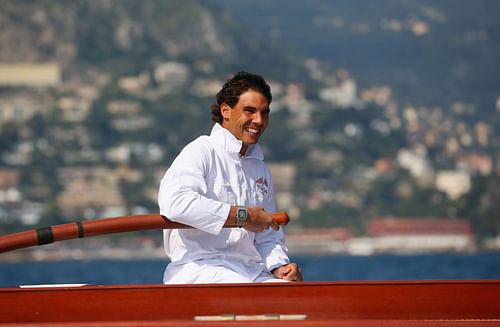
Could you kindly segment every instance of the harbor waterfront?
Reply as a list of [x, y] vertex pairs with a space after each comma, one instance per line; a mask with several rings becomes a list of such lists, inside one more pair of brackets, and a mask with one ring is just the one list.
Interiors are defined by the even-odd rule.
[[[286, 236], [291, 259], [302, 267], [305, 281], [412, 280], [500, 279], [500, 252], [497, 247], [475, 244], [467, 228], [462, 234], [460, 228], [452, 228], [457, 222], [446, 223], [444, 230], [437, 233], [437, 225], [431, 228], [418, 222], [412, 222], [410, 227], [393, 222], [370, 229], [372, 235], [354, 237], [342, 229], [317, 229], [299, 230], [286, 228]], [[162, 239], [156, 230], [88, 238], [84, 240], [74, 239], [41, 246], [31, 246], [0, 254], [0, 287], [45, 284], [85, 284], [100, 285], [133, 284], [158, 284], [162, 282], [162, 275], [168, 260], [163, 250]]]
[[[494, 279], [500, 279], [500, 252], [480, 252], [471, 254], [455, 253], [443, 253], [406, 255], [382, 254], [367, 256], [335, 255], [299, 255], [291, 256], [293, 260], [301, 265], [305, 281], [409, 280], [423, 280]], [[0, 264], [0, 287], [7, 287], [20, 285], [73, 283], [99, 285], [128, 284], [156, 284], [161, 283], [164, 268], [168, 262], [166, 258], [149, 258], [139, 259], [130, 257], [126, 259], [110, 259], [103, 258], [97, 259], [28, 261], [6, 262], [2, 260]]]

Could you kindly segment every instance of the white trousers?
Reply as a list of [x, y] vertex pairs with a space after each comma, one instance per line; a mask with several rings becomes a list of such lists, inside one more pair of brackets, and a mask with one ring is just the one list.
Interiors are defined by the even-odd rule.
[[182, 265], [177, 265], [169, 264], [164, 273], [163, 284], [200, 284], [223, 283], [243, 283], [266, 282], [287, 282], [287, 280], [275, 278], [270, 272], [262, 271], [258, 276], [253, 279], [243, 275], [243, 274], [223, 266], [211, 265], [199, 265], [195, 263], [189, 263]]

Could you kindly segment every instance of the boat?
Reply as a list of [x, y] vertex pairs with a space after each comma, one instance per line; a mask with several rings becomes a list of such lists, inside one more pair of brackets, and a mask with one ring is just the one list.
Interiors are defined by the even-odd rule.
[[118, 326], [322, 326], [500, 326], [500, 281], [486, 281], [403, 281], [381, 282], [314, 282], [196, 285], [143, 285], [111, 286], [92, 285], [78, 286], [66, 285], [0, 289], [0, 325], [14, 324], [20, 326]]
[[[433, 280], [429, 281], [306, 282], [228, 284], [164, 285], [37, 285], [0, 288], [0, 326], [7, 326], [249, 326], [483, 326], [500, 326], [500, 280]], [[67, 239], [143, 229], [160, 228], [190, 228], [174, 223], [159, 214], [111, 218], [60, 225], [0, 237], [0, 252]], [[282, 214], [278, 218], [285, 224], [288, 217]]]

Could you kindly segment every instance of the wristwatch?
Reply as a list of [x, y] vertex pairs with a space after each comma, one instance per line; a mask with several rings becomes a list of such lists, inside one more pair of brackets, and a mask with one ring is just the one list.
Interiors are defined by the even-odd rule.
[[239, 207], [237, 210], [236, 215], [236, 223], [237, 227], [243, 227], [245, 224], [248, 217], [248, 213], [247, 209], [243, 207]]

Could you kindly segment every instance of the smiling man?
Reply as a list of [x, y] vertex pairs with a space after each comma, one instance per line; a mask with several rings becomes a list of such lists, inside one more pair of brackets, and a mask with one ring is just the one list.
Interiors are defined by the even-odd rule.
[[[171, 262], [164, 272], [164, 283], [233, 283], [295, 281], [302, 281], [300, 270], [295, 263], [290, 263], [284, 241], [283, 231], [271, 216], [276, 209], [271, 173], [263, 161], [263, 153], [257, 142], [268, 126], [272, 98], [270, 87], [261, 76], [240, 71], [225, 83], [216, 97], [217, 103], [212, 106], [212, 119], [215, 123], [210, 135], [200, 136], [184, 148], [167, 171], [160, 184], [159, 199], [160, 213], [175, 221], [191, 226], [195, 229], [184, 229], [164, 230], [164, 248]], [[222, 228], [227, 223], [240, 228]]]

